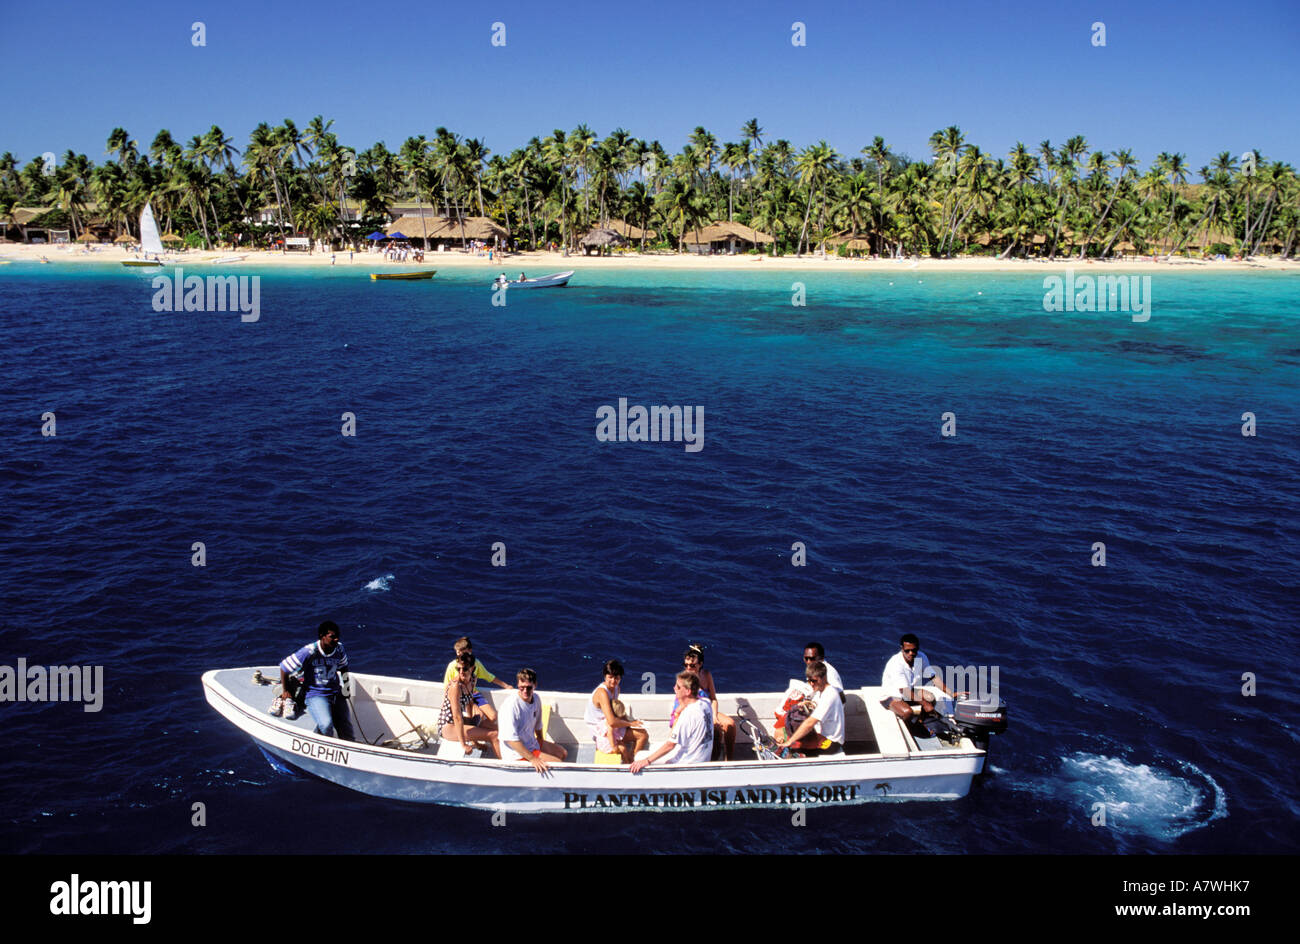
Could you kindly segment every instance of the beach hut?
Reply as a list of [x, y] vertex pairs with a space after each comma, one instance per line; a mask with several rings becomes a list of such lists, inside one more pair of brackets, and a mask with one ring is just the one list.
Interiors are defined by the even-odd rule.
[[736, 222], [717, 222], [702, 228], [687, 231], [684, 238], [685, 247], [690, 253], [709, 254], [719, 252], [733, 253], [774, 243], [774, 237], [760, 232], [752, 228]]
[[612, 246], [623, 246], [627, 244], [627, 239], [613, 229], [597, 227], [593, 229], [580, 239], [579, 244], [585, 254], [590, 254], [591, 250], [595, 249], [598, 255], [603, 254]]
[[656, 231], [649, 229], [643, 229], [620, 219], [609, 219], [602, 228], [611, 230], [625, 238], [630, 242], [637, 242], [643, 239], [652, 240], [657, 238]]
[[424, 248], [429, 249], [438, 246], [454, 245], [461, 248], [474, 241], [502, 244], [509, 236], [509, 230], [487, 217], [465, 217], [463, 221], [446, 217], [417, 216], [403, 216], [387, 227], [390, 238], [394, 232], [411, 230], [405, 238], [426, 243]]
[[869, 252], [873, 249], [870, 239], [845, 231], [826, 237], [822, 242], [823, 247], [838, 249], [842, 248], [854, 253]]
[[25, 243], [52, 241], [51, 232], [47, 226], [34, 224], [35, 220], [58, 209], [54, 207], [19, 207], [15, 206], [6, 216], [0, 218], [0, 229], [12, 239], [11, 229], [17, 232], [17, 241]]

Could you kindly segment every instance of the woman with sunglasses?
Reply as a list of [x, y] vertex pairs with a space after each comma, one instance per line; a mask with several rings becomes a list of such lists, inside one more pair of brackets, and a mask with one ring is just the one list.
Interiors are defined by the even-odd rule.
[[[715, 683], [711, 672], [702, 665], [703, 654], [701, 645], [690, 644], [683, 655], [683, 665], [685, 670], [696, 674], [699, 679], [700, 699], [707, 703], [713, 718], [715, 730], [715, 743], [720, 736], [723, 744], [725, 760], [730, 761], [734, 759], [734, 749], [737, 731], [736, 721], [719, 710]], [[676, 718], [679, 708], [675, 699], [670, 720], [670, 725]]]
[[476, 691], [476, 663], [473, 654], [463, 653], [457, 659], [457, 675], [446, 688], [439, 719], [440, 734], [443, 739], [458, 741], [468, 756], [475, 742], [487, 742], [496, 758], [501, 759], [496, 723], [475, 711], [485, 697]]

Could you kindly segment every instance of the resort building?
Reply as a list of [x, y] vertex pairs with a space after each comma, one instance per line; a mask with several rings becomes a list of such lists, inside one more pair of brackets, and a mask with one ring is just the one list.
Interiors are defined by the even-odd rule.
[[402, 215], [384, 229], [388, 234], [401, 233], [405, 238], [427, 250], [444, 251], [448, 248], [464, 248], [476, 241], [486, 244], [501, 245], [509, 238], [509, 230], [487, 217], [470, 216], [460, 219], [426, 215]]
[[700, 254], [727, 253], [732, 254], [772, 244], [775, 238], [737, 222], [717, 222], [705, 227], [686, 231], [684, 238], [685, 248], [690, 252]]

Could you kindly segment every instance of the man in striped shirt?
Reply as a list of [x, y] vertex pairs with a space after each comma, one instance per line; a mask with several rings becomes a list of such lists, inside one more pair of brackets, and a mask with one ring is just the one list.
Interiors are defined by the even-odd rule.
[[289, 685], [289, 677], [301, 672], [306, 690], [306, 707], [316, 725], [316, 733], [346, 740], [356, 740], [348, 714], [346, 699], [351, 694], [348, 660], [340, 639], [339, 627], [329, 620], [321, 623], [318, 629], [318, 642], [303, 647], [287, 657], [280, 664], [285, 716], [290, 717], [292, 701]]

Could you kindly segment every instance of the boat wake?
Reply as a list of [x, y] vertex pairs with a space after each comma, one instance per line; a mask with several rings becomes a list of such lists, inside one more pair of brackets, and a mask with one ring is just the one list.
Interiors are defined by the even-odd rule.
[[1094, 813], [1094, 803], [1104, 803], [1107, 826], [1137, 832], [1154, 839], [1170, 841], [1228, 815], [1225, 794], [1213, 779], [1193, 764], [1179, 761], [1180, 773], [1108, 756], [1078, 752], [1062, 759], [1060, 787], [1067, 795]]
[[391, 582], [395, 579], [394, 574], [390, 573], [379, 577], [377, 577], [365, 585], [363, 589], [369, 591], [387, 591], [391, 589]]

